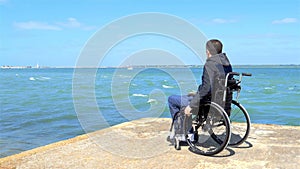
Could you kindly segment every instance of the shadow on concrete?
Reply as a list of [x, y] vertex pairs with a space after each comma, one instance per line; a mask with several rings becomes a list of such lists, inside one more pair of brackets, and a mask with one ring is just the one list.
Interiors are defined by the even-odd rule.
[[225, 149], [220, 153], [210, 157], [219, 157], [217, 158], [224, 157], [229, 157], [234, 155], [235, 153], [235, 151], [228, 147]]
[[253, 147], [253, 144], [247, 141], [244, 142], [244, 143], [238, 146], [233, 146], [233, 148], [242, 148], [240, 149], [245, 148], [249, 148]]
[[[235, 153], [236, 152], [232, 149], [228, 147], [226, 147], [223, 151], [217, 154], [209, 156], [207, 157], [226, 157], [233, 156]], [[201, 154], [200, 154], [191, 150], [191, 148], [187, 142], [180, 142], [180, 147], [188, 147], [188, 150], [192, 153], [198, 155], [203, 155]], [[174, 143], [170, 143], [169, 146], [171, 146], [175, 149]], [[178, 150], [178, 151], [182, 151], [180, 150], [182, 149]]]

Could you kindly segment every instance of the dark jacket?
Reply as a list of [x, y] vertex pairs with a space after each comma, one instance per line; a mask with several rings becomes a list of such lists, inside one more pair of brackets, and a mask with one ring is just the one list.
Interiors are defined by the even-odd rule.
[[[210, 57], [207, 59], [203, 69], [202, 82], [201, 86], [199, 84], [198, 90], [196, 94], [190, 103], [190, 107], [192, 108], [192, 113], [196, 113], [198, 112], [200, 103], [209, 100], [211, 100], [218, 103], [218, 104], [222, 104], [217, 101], [223, 98], [223, 91], [224, 91], [219, 85], [220, 79], [225, 79], [226, 74], [233, 71], [230, 63], [225, 53], [221, 53], [221, 54], [214, 55]], [[233, 97], [228, 94], [228, 96], [226, 100], [231, 99], [229, 97]], [[220, 106], [225, 106], [225, 103], [222, 105]]]

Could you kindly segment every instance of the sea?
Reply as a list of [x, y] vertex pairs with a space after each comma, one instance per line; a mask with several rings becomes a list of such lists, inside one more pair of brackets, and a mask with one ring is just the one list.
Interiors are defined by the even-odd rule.
[[[168, 95], [177, 94], [185, 94], [197, 90], [202, 74], [202, 68], [165, 68], [155, 67], [153, 68], [108, 68], [86, 69], [60, 68], [22, 69], [0, 69], [0, 158], [15, 154], [38, 147], [77, 136], [83, 134], [129, 121], [137, 119], [151, 117], [170, 118], [167, 102]], [[300, 120], [300, 68], [280, 67], [276, 68], [252, 67], [238, 68], [233, 71], [252, 73], [251, 77], [242, 77], [242, 89], [238, 99], [248, 111], [252, 123], [300, 126]]]

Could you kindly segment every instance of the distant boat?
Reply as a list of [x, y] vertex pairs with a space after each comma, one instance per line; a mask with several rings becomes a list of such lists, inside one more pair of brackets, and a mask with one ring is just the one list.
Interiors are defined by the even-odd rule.
[[127, 67], [127, 70], [133, 70], [133, 67]]
[[38, 65], [37, 63], [36, 68], [40, 68], [39, 63]]

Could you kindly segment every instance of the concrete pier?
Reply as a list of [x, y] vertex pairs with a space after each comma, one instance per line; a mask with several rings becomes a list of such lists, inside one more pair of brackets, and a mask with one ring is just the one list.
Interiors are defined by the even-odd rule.
[[300, 126], [287, 126], [252, 124], [251, 132], [247, 141], [237, 148], [233, 148], [229, 147], [217, 155], [210, 157], [194, 154], [188, 150], [188, 146], [183, 146], [180, 151], [175, 150], [166, 140], [171, 121], [170, 119], [160, 118], [147, 118], [121, 124], [95, 132], [83, 135], [67, 140], [48, 145], [0, 159], [0, 168], [8, 169], [13, 168], [69, 168], [79, 169], [96, 168], [223, 168], [299, 168], [300, 164]]

